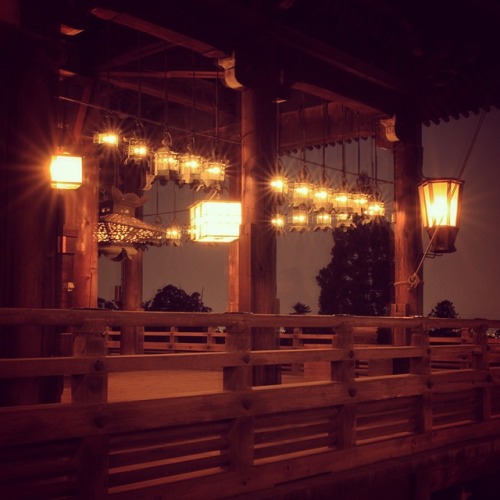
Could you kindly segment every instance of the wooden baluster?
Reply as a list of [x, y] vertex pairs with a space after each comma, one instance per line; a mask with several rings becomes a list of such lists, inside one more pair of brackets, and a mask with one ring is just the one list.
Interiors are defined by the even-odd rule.
[[[331, 362], [331, 381], [343, 383], [350, 397], [355, 397], [357, 392], [355, 385], [355, 367], [353, 337], [353, 331], [351, 327], [340, 327], [332, 338], [332, 344], [334, 348], [345, 349], [349, 354], [349, 359], [341, 361], [335, 361]], [[339, 412], [336, 419], [337, 425], [337, 434], [339, 448], [347, 448], [355, 445], [356, 437], [356, 404], [352, 403], [348, 403], [338, 408]]]
[[[94, 366], [95, 372], [90, 374], [78, 374], [72, 376], [72, 402], [89, 403], [105, 402], [107, 399], [107, 394], [108, 382], [107, 373], [102, 372], [103, 365], [102, 360], [97, 359]], [[87, 321], [82, 328], [75, 332], [73, 342], [73, 353], [74, 357], [91, 357], [98, 358], [106, 355], [105, 334], [106, 336], [106, 325], [99, 321]]]
[[206, 339], [206, 345], [207, 351], [210, 350], [211, 350], [211, 348], [214, 343], [214, 336], [213, 338], [214, 328], [212, 327], [208, 327]]
[[476, 346], [476, 351], [473, 356], [472, 363], [472, 368], [484, 372], [485, 376], [485, 381], [491, 385], [484, 387], [478, 389], [478, 402], [477, 421], [486, 421], [491, 419], [492, 411], [492, 394], [491, 383], [493, 379], [489, 370], [489, 355], [490, 347], [488, 343], [488, 338], [486, 334], [487, 326], [481, 326], [474, 329], [473, 339]]
[[410, 359], [410, 374], [420, 375], [427, 385], [418, 402], [416, 414], [417, 418], [416, 431], [422, 433], [432, 431], [432, 400], [431, 361], [431, 351], [428, 334], [420, 327], [413, 330], [411, 338], [411, 345], [425, 348], [425, 353], [420, 357]]
[[[302, 328], [294, 328], [293, 332], [292, 347], [294, 349], [299, 349], [303, 348], [303, 339], [301, 338], [302, 332]], [[292, 363], [291, 368], [291, 374], [299, 374], [303, 372], [304, 368], [302, 363]]]
[[[94, 367], [95, 373], [72, 376], [72, 403], [94, 403], [105, 402], [107, 398], [108, 380], [107, 373], [103, 371], [104, 365], [100, 357], [106, 355], [105, 336], [106, 325], [99, 321], [87, 321], [74, 335], [73, 351], [75, 357], [84, 357], [95, 358]], [[82, 438], [77, 456], [77, 478], [79, 497], [85, 499], [99, 499], [107, 497], [109, 439], [106, 433]], [[93, 418], [92, 424], [98, 429], [102, 431], [106, 424], [106, 417], [97, 411]]]
[[[254, 420], [253, 416], [235, 418], [229, 430], [227, 437], [229, 441], [229, 470], [243, 470], [252, 466], [254, 457]], [[245, 410], [251, 410], [252, 406], [251, 394], [252, 382], [252, 366], [224, 367], [223, 372], [223, 386], [225, 391], [248, 391], [248, 396], [242, 398], [242, 404]], [[248, 322], [238, 322], [228, 328], [228, 335], [226, 338], [226, 351], [231, 352], [240, 352], [244, 360], [250, 363], [251, 335], [251, 330]]]
[[173, 326], [171, 328], [170, 326], [169, 343], [168, 349], [171, 351], [174, 351], [174, 345], [177, 341], [178, 340], [176, 334], [178, 332], [178, 328]]

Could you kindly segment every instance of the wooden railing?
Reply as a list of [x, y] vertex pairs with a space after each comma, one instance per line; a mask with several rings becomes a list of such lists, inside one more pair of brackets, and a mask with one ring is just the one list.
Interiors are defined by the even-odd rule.
[[[41, 326], [72, 334], [74, 356], [21, 359], [0, 359], [0, 379], [16, 381], [21, 378], [58, 377], [67, 381], [62, 403], [4, 407], [0, 409], [0, 497], [5, 498], [152, 498], [222, 498], [254, 493], [322, 474], [339, 474], [385, 461], [412, 458], [412, 470], [425, 470], [423, 457], [431, 453], [443, 461], [458, 443], [468, 441], [468, 454], [498, 453], [500, 438], [500, 365], [497, 351], [487, 342], [486, 328], [500, 328], [500, 321], [336, 316], [289, 316], [252, 314], [164, 313], [110, 311], [0, 309], [1, 335], [16, 335], [23, 326]], [[207, 344], [215, 345], [216, 326], [226, 329], [224, 351], [188, 352], [136, 355], [107, 355], [106, 337], [110, 329], [124, 326], [168, 330], [206, 328]], [[265, 329], [273, 336], [279, 328], [332, 329], [327, 346], [299, 346], [263, 351], [251, 350], [253, 328]], [[403, 346], [355, 344], [355, 328], [405, 329], [411, 342]], [[252, 366], [306, 366], [304, 373], [286, 374], [279, 385], [252, 386]], [[466, 342], [429, 346], [428, 330], [441, 327], [462, 328]], [[189, 386], [186, 391], [178, 391], [179, 380], [189, 371], [201, 380], [210, 376], [214, 381], [210, 388]], [[117, 377], [124, 377], [126, 389], [142, 374], [152, 375], [136, 393], [129, 389], [122, 398], [115, 395]], [[445, 360], [460, 363], [451, 370], [433, 369], [432, 363]], [[312, 377], [307, 377], [307, 367], [319, 366]], [[437, 487], [437, 480], [427, 482], [429, 490]], [[359, 364], [368, 366], [360, 376]], [[308, 335], [295, 331], [295, 338]]]

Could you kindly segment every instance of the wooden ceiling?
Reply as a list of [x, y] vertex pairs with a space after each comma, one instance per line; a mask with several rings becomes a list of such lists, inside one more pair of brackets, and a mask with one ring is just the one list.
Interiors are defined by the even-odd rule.
[[271, 97], [282, 102], [279, 106], [282, 125], [282, 149], [318, 145], [323, 141], [334, 142], [354, 136], [370, 137], [378, 120], [403, 113], [411, 113], [424, 125], [459, 118], [492, 106], [500, 107], [500, 4], [494, 0], [405, 0], [142, 0], [72, 1], [62, 15], [62, 40], [65, 56], [61, 71], [61, 100], [75, 116], [74, 135], [90, 136], [105, 115], [111, 120], [121, 120], [120, 127], [135, 126], [137, 122], [159, 128], [168, 123], [169, 132], [181, 139], [194, 131], [201, 136], [213, 136], [215, 127], [228, 144], [239, 142], [241, 88], [264, 84], [269, 86]]

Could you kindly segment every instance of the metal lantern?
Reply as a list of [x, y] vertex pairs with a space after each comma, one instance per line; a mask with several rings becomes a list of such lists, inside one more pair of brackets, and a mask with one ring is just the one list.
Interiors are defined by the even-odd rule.
[[280, 195], [287, 195], [288, 193], [288, 181], [286, 177], [282, 175], [277, 175], [271, 179], [270, 184], [271, 189], [273, 193]]
[[285, 217], [284, 215], [280, 213], [276, 213], [271, 219], [271, 224], [276, 231], [278, 233], [282, 233], [285, 231], [286, 223]]
[[309, 214], [307, 210], [294, 208], [291, 213], [290, 230], [292, 232], [304, 232], [309, 229], [308, 225], [309, 221]]
[[187, 185], [200, 180], [201, 176], [202, 167], [203, 161], [203, 157], [199, 155], [194, 154], [190, 152], [186, 152], [185, 154], [181, 155], [180, 160], [180, 180]]
[[327, 186], [322, 185], [314, 188], [313, 195], [313, 210], [317, 211], [321, 211], [330, 212], [333, 210], [333, 189]]
[[190, 233], [192, 241], [207, 242], [229, 242], [238, 239], [240, 230], [241, 220], [241, 202], [203, 200], [190, 207]]
[[82, 156], [74, 156], [67, 154], [53, 155], [50, 166], [51, 182], [51, 187], [57, 189], [73, 190], [77, 189], [81, 186], [83, 177]]
[[165, 177], [170, 180], [176, 180], [178, 176], [179, 170], [179, 154], [175, 152], [168, 146], [163, 146], [158, 148], [154, 156], [154, 170], [157, 175]]
[[174, 219], [170, 225], [166, 227], [165, 234], [165, 244], [172, 246], [181, 246], [182, 242], [182, 237], [183, 233], [182, 228], [175, 219]]
[[223, 160], [219, 159], [213, 159], [207, 161], [203, 163], [202, 167], [201, 176], [201, 180], [205, 186], [210, 187], [215, 186], [224, 182], [225, 175], [225, 171], [228, 163]]
[[368, 202], [365, 211], [365, 215], [370, 218], [381, 217], [385, 216], [385, 206], [383, 202], [378, 200], [373, 200]]
[[133, 138], [129, 140], [128, 149], [128, 160], [142, 160], [146, 158], [149, 152], [148, 147], [146, 142], [140, 139]]
[[363, 215], [367, 207], [368, 201], [368, 196], [365, 194], [360, 192], [356, 192], [351, 195], [352, 204], [353, 210], [354, 213], [358, 215]]
[[332, 229], [332, 213], [324, 211], [321, 211], [315, 214], [315, 222], [314, 231], [326, 231]]
[[302, 207], [310, 208], [312, 206], [314, 189], [312, 184], [306, 180], [300, 180], [293, 183], [290, 190], [291, 191], [290, 198], [291, 203], [293, 207], [297, 208]]
[[419, 185], [419, 192], [421, 211], [423, 224], [431, 240], [430, 246], [432, 251], [436, 253], [448, 253], [456, 251], [454, 244], [458, 232], [460, 219], [461, 203], [464, 182], [460, 180], [452, 178], [440, 178], [438, 179], [427, 179]]
[[119, 142], [119, 138], [117, 134], [113, 132], [106, 132], [102, 133], [95, 133], [93, 137], [93, 142], [96, 144], [101, 144], [114, 147], [118, 146]]

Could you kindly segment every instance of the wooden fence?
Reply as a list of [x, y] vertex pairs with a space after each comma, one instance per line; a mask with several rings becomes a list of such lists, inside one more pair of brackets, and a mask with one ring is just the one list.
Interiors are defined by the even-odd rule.
[[[16, 381], [21, 378], [60, 377], [70, 382], [68, 403], [0, 407], [0, 497], [5, 498], [170, 498], [226, 498], [286, 488], [312, 477], [329, 477], [368, 467], [406, 467], [405, 472], [423, 474], [426, 494], [458, 478], [425, 468], [430, 453], [435, 461], [445, 461], [467, 445], [462, 467], [483, 456], [496, 460], [500, 446], [500, 356], [487, 341], [486, 328], [500, 328], [500, 321], [411, 318], [260, 315], [256, 314], [166, 313], [112, 311], [0, 309], [1, 335], [15, 335], [24, 326], [41, 326], [72, 334], [74, 355], [45, 358], [0, 359], [0, 379]], [[203, 352], [173, 352], [139, 355], [108, 355], [105, 341], [111, 326], [148, 328], [158, 330], [206, 328], [206, 345], [213, 346]], [[113, 401], [108, 388], [116, 376], [124, 373], [130, 382], [141, 373], [152, 373], [156, 384], [166, 384], [168, 373], [191, 371], [201, 378], [212, 372], [220, 374], [217, 384], [208, 390], [169, 394], [151, 399], [145, 393]], [[252, 351], [252, 331], [258, 328], [278, 337], [279, 328], [332, 329], [327, 345], [294, 345], [266, 351]], [[380, 345], [354, 342], [356, 328], [405, 329], [409, 345]], [[264, 386], [252, 386], [252, 368], [259, 366], [287, 366], [305, 366], [304, 374], [290, 374], [285, 382]], [[439, 327], [461, 328], [466, 333], [458, 344], [429, 345], [428, 330]], [[297, 331], [282, 335], [282, 340], [313, 340]], [[454, 362], [453, 369], [433, 368], [433, 362]], [[307, 367], [321, 366], [308, 378]], [[215, 327], [224, 327], [225, 334], [216, 333]], [[360, 374], [359, 364], [368, 367]]]

